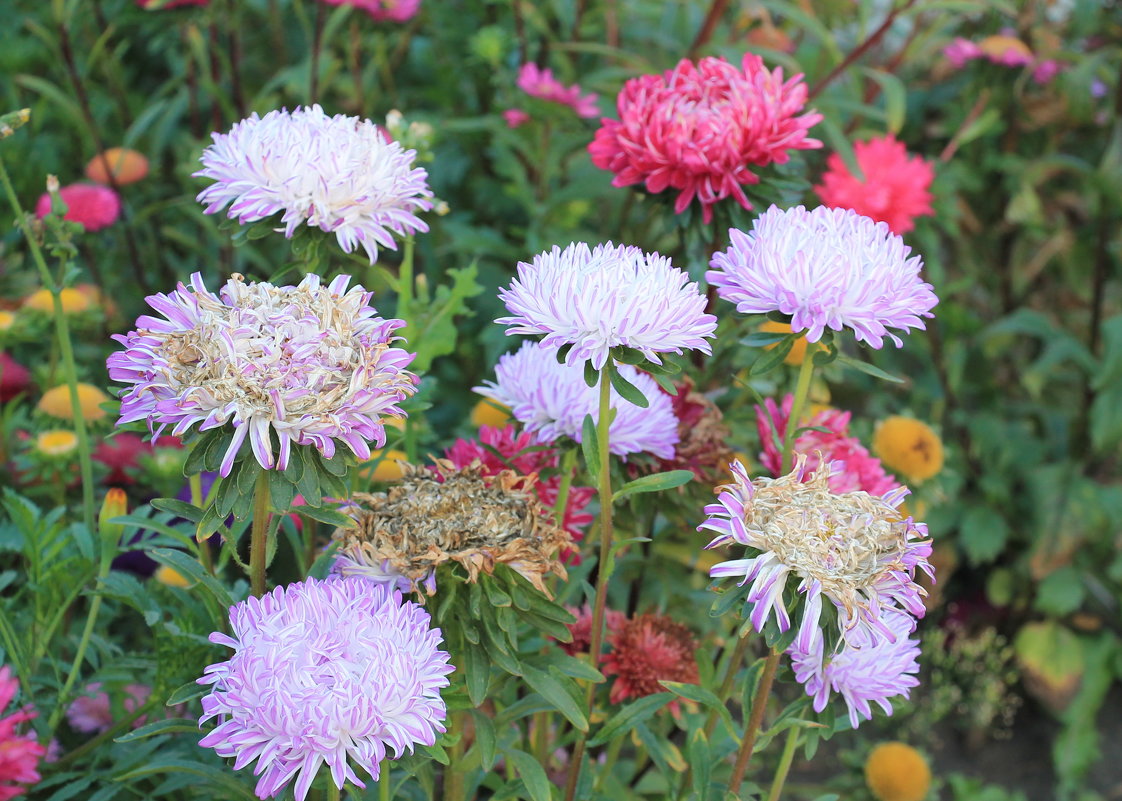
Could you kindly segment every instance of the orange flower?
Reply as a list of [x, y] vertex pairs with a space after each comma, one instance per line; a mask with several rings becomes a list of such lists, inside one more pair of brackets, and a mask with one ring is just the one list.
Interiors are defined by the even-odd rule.
[[[75, 288], [65, 288], [60, 291], [60, 299], [64, 313], [73, 314], [87, 311], [91, 305], [90, 301], [85, 294]], [[51, 292], [44, 288], [34, 292], [23, 301], [23, 307], [47, 314], [53, 313], [54, 306]]]
[[93, 157], [86, 166], [85, 173], [90, 180], [110, 186], [109, 173], [111, 171], [118, 187], [133, 183], [145, 178], [149, 170], [149, 163], [144, 155], [134, 150], [119, 147], [115, 147], [107, 150], [102, 154]]

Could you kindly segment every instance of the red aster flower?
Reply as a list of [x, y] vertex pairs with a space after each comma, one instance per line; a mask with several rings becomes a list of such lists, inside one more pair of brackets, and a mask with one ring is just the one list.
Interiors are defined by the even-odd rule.
[[[576, 622], [568, 626], [573, 638], [571, 643], [559, 643], [562, 649], [571, 656], [590, 652], [593, 613], [589, 603], [580, 608], [572, 607], [565, 608], [577, 618]], [[614, 636], [627, 622], [626, 616], [621, 612], [615, 610], [605, 609], [605, 616], [606, 633], [608, 638]]]
[[[138, 460], [141, 455], [154, 453], [153, 443], [144, 440], [140, 435], [129, 432], [123, 432], [110, 439], [103, 440], [93, 451], [92, 459], [110, 468], [110, 472], [106, 477], [104, 483], [116, 486], [135, 483], [134, 473], [138, 467]], [[161, 436], [156, 444], [160, 447], [183, 447], [180, 438], [172, 436]]]
[[[60, 188], [59, 195], [68, 208], [63, 219], [80, 223], [88, 232], [96, 231], [107, 227], [116, 221], [120, 213], [120, 200], [116, 192], [107, 187], [93, 184], [76, 183]], [[36, 214], [39, 218], [45, 217], [51, 210], [51, 196], [45, 192], [37, 201]]]
[[30, 384], [30, 374], [28, 370], [5, 353], [0, 351], [0, 402], [7, 402], [28, 388]]
[[698, 669], [693, 656], [698, 644], [688, 628], [666, 616], [655, 614], [644, 614], [628, 621], [608, 638], [613, 649], [602, 658], [601, 669], [605, 676], [616, 675], [609, 698], [612, 704], [664, 691], [661, 680], [696, 684], [699, 680]]
[[895, 234], [902, 234], [914, 229], [914, 217], [933, 214], [929, 188], [934, 177], [932, 164], [917, 156], [909, 157], [904, 145], [890, 135], [854, 144], [855, 158], [864, 176], [863, 180], [853, 175], [837, 153], [829, 155], [823, 183], [813, 188], [825, 207], [850, 209], [864, 216], [886, 223]]
[[706, 57], [695, 64], [685, 59], [665, 74], [643, 76], [627, 81], [616, 100], [620, 120], [604, 119], [588, 149], [595, 166], [615, 172], [614, 187], [643, 183], [652, 194], [672, 188], [678, 191], [674, 213], [682, 213], [695, 198], [701, 205], [704, 222], [712, 220], [712, 205], [730, 196], [747, 209], [752, 208], [742, 187], [760, 180], [749, 168], [789, 161], [789, 150], [822, 147], [819, 141], [807, 137], [807, 130], [823, 118], [814, 112], [799, 115], [807, 99], [807, 88], [798, 75], [784, 83], [782, 68], [769, 72], [758, 55], [745, 54], [740, 68], [720, 58]]

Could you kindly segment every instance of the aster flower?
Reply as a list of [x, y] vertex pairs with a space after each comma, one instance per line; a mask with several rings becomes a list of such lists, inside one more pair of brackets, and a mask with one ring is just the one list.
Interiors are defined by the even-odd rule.
[[119, 147], [113, 147], [93, 157], [85, 166], [85, 174], [90, 180], [100, 184], [123, 186], [142, 180], [149, 172], [149, 160], [141, 153], [135, 150]]
[[930, 163], [919, 157], [909, 157], [904, 145], [890, 135], [854, 144], [854, 154], [864, 180], [851, 173], [839, 154], [830, 154], [821, 184], [813, 188], [824, 205], [833, 208], [847, 208], [874, 220], [887, 223], [893, 233], [904, 234], [913, 229], [915, 217], [934, 214], [929, 188], [934, 178], [934, 169]]
[[631, 698], [641, 697], [665, 691], [660, 681], [695, 683], [699, 681], [698, 667], [694, 659], [694, 653], [698, 646], [697, 640], [686, 626], [666, 616], [657, 614], [644, 614], [627, 621], [609, 636], [610, 650], [602, 659], [601, 666], [604, 676], [615, 676], [610, 693], [610, 703], [617, 704]]
[[251, 597], [230, 608], [230, 635], [214, 632], [209, 639], [235, 651], [227, 661], [208, 666], [197, 683], [214, 687], [202, 700], [201, 724], [215, 717], [219, 725], [200, 740], [199, 746], [212, 747], [221, 757], [234, 757], [237, 770], [258, 759], [256, 793], [260, 799], [276, 796], [295, 778], [295, 799], [303, 801], [321, 765], [327, 763], [333, 783], [341, 789], [346, 781], [365, 788], [351, 763], [377, 778], [389, 748], [396, 759], [416, 745], [432, 746], [443, 727], [447, 707], [439, 694], [454, 669], [446, 652], [439, 650], [441, 631], [430, 627], [429, 614], [391, 588], [356, 578], [333, 578], [323, 581], [311, 579], [276, 589], [259, 599]]
[[721, 58], [706, 57], [696, 64], [684, 59], [666, 74], [641, 76], [626, 82], [616, 101], [620, 120], [604, 119], [588, 149], [595, 166], [614, 172], [613, 185], [620, 187], [642, 183], [650, 193], [678, 190], [674, 211], [681, 214], [695, 198], [701, 205], [704, 222], [712, 219], [712, 206], [730, 196], [746, 209], [752, 208], [742, 187], [760, 181], [750, 168], [788, 162], [790, 150], [822, 147], [819, 141], [807, 137], [807, 130], [823, 118], [815, 112], [799, 115], [807, 99], [807, 88], [798, 75], [784, 83], [782, 68], [768, 73], [760, 56], [745, 53], [740, 69]]
[[418, 13], [421, 0], [320, 0], [332, 6], [347, 5], [363, 10], [376, 21], [406, 22]]
[[229, 205], [228, 217], [244, 224], [264, 220], [280, 213], [286, 237], [291, 238], [302, 223], [334, 234], [346, 254], [360, 246], [374, 264], [379, 246], [397, 249], [392, 233], [402, 237], [429, 229], [415, 213], [433, 208], [425, 169], [412, 167], [416, 153], [387, 138], [372, 121], [341, 115], [328, 117], [318, 105], [293, 111], [273, 111], [260, 118], [256, 113], [235, 125], [228, 134], [213, 134], [213, 142], [200, 157], [204, 168], [193, 175], [216, 181], [197, 195], [210, 215]]
[[[900, 487], [899, 483], [885, 472], [883, 465], [848, 430], [851, 413], [833, 409], [825, 409], [813, 415], [804, 425], [812, 428], [798, 435], [794, 442], [794, 452], [806, 455], [806, 471], [817, 471], [822, 461], [833, 464], [828, 484], [832, 492], [840, 494], [862, 490], [872, 495], [881, 496]], [[763, 408], [756, 406], [757, 428], [763, 447], [759, 462], [774, 476], [778, 476], [782, 468], [782, 443], [786, 435], [794, 396], [788, 393], [779, 407], [770, 397]]]
[[808, 342], [819, 342], [826, 328], [839, 331], [848, 326], [858, 338], [876, 349], [882, 347], [885, 336], [901, 347], [902, 340], [888, 329], [925, 328], [921, 317], [932, 317], [930, 310], [938, 301], [930, 285], [919, 279], [922, 262], [885, 223], [877, 223], [850, 210], [820, 207], [808, 212], [802, 205], [785, 211], [773, 206], [754, 221], [749, 233], [730, 229], [731, 248], [713, 256], [705, 279], [742, 313], [765, 313], [777, 311], [791, 316], [792, 330], [807, 331]]
[[[587, 603], [582, 607], [565, 607], [577, 620], [568, 626], [572, 639], [567, 643], [559, 643], [560, 647], [571, 656], [575, 656], [589, 652], [591, 648], [593, 613], [591, 605]], [[627, 616], [618, 610], [604, 609], [604, 623], [609, 639], [627, 624]]]
[[17, 726], [36, 717], [37, 713], [29, 707], [19, 709], [3, 717], [3, 713], [19, 691], [19, 683], [8, 667], [0, 667], [0, 801], [6, 801], [23, 793], [25, 788], [16, 785], [38, 782], [40, 778], [37, 768], [38, 761], [45, 755], [46, 749], [38, 743], [33, 732], [17, 733]]
[[684, 348], [712, 352], [706, 337], [712, 338], [717, 324], [716, 316], [705, 313], [706, 300], [688, 274], [672, 265], [669, 258], [634, 247], [606, 243], [590, 249], [585, 243], [573, 243], [563, 251], [558, 246], [535, 257], [531, 264], [519, 262], [517, 278], [498, 294], [511, 314], [495, 321], [508, 326], [507, 334], [545, 335], [541, 345], [555, 349], [572, 345], [565, 359], [570, 366], [590, 359], [597, 370], [602, 369], [614, 347], [633, 348], [655, 364], [661, 364], [658, 353], [682, 353]]
[[823, 633], [816, 628], [807, 639], [797, 639], [788, 650], [796, 678], [812, 698], [814, 711], [822, 712], [832, 693], [839, 693], [846, 703], [852, 728], [857, 728], [861, 721], [872, 719], [871, 702], [878, 705], [889, 715], [893, 714], [890, 699], [901, 696], [908, 698], [911, 688], [918, 685], [918, 659], [920, 652], [918, 640], [910, 638], [915, 622], [910, 616], [899, 611], [885, 611], [879, 625], [891, 633], [891, 637], [875, 638], [869, 632], [857, 629], [839, 651], [830, 655], [826, 654]]
[[[97, 681], [86, 686], [85, 694], [75, 699], [66, 710], [67, 720], [75, 731], [91, 734], [101, 733], [109, 729], [114, 722], [109, 695], [101, 690], [102, 684]], [[146, 702], [151, 693], [151, 687], [140, 684], [127, 684], [123, 689], [125, 696], [122, 707], [126, 713], [131, 713]], [[146, 717], [142, 716], [133, 722], [133, 728], [138, 728], [146, 723]]]
[[712, 578], [739, 577], [741, 585], [752, 582], [746, 601], [752, 606], [750, 622], [761, 633], [772, 615], [782, 633], [791, 629], [792, 621], [783, 596], [791, 579], [797, 579], [797, 591], [805, 596], [805, 607], [798, 623], [797, 646], [808, 652], [815, 637], [821, 636], [822, 598], [831, 601], [837, 613], [839, 630], [845, 639], [857, 642], [896, 638], [896, 632], [884, 624], [883, 611], [901, 608], [917, 618], [926, 614], [922, 599], [926, 593], [914, 579], [917, 568], [930, 575], [931, 540], [926, 539], [926, 525], [904, 517], [895, 508], [908, 492], [902, 487], [879, 498], [862, 491], [835, 495], [829, 488], [830, 464], [808, 474], [805, 455], [799, 454], [793, 472], [781, 477], [750, 480], [743, 465], [737, 460], [730, 466], [733, 482], [720, 488], [717, 502], [705, 507], [707, 519], [698, 529], [717, 533], [708, 548], [736, 543], [747, 547], [746, 557], [716, 564], [710, 571]]
[[[599, 419], [598, 388], [586, 385], [582, 367], [557, 363], [552, 350], [534, 342], [526, 342], [517, 352], [501, 356], [495, 369], [496, 379], [474, 388], [476, 392], [506, 405], [539, 443], [552, 443], [562, 436], [581, 442], [584, 417], [591, 414], [595, 422]], [[651, 377], [628, 365], [617, 365], [614, 369], [645, 396], [650, 404], [643, 409], [620, 397], [615, 389], [611, 389], [610, 404], [617, 412], [609, 428], [610, 452], [622, 457], [639, 452], [648, 452], [666, 460], [673, 457], [679, 436], [670, 398]]]
[[[416, 377], [405, 369], [413, 356], [389, 345], [404, 321], [378, 317], [369, 303], [372, 294], [357, 286], [347, 290], [349, 276], [339, 276], [324, 288], [316, 275], [307, 275], [298, 286], [276, 286], [263, 282], [246, 284], [236, 273], [217, 296], [209, 292], [196, 272], [189, 288], [181, 283], [173, 293], [148, 296], [148, 303], [165, 317], [140, 316], [136, 331], [112, 337], [126, 347], [108, 358], [109, 377], [131, 386], [122, 394], [120, 425], [146, 419], [157, 436], [168, 425], [178, 437], [197, 424], [200, 432], [231, 423], [235, 432], [222, 460], [220, 474], [227, 477], [247, 435], [254, 455], [263, 468], [285, 470], [293, 444], [314, 446], [327, 458], [334, 456], [338, 440], [362, 460], [370, 457], [370, 442], [385, 446], [384, 417], [404, 414], [397, 404], [414, 393]], [[279, 443], [279, 454], [274, 452], [273, 439]]]
[[598, 95], [591, 93], [582, 96], [580, 86], [576, 84], [566, 87], [557, 80], [550, 69], [543, 69], [532, 63], [526, 63], [520, 69], [516, 82], [517, 86], [532, 97], [568, 106], [574, 110], [579, 117], [589, 118], [597, 116], [600, 112], [597, 105]]
[[931, 769], [922, 754], [911, 746], [901, 742], [884, 742], [872, 749], [865, 762], [864, 771], [867, 786], [878, 801], [922, 801], [928, 797], [932, 782]]
[[[58, 194], [68, 208], [62, 219], [79, 223], [89, 232], [98, 231], [115, 223], [120, 215], [121, 206], [119, 197], [113, 189], [99, 185], [78, 183], [62, 187]], [[41, 219], [51, 212], [52, 200], [49, 193], [43, 193], [38, 200], [36, 207], [36, 216]]]
[[31, 386], [31, 375], [28, 369], [4, 352], [0, 351], [0, 402], [6, 403], [25, 391]]
[[507, 127], [512, 129], [520, 127], [531, 119], [531, 115], [526, 111], [519, 109], [509, 109], [501, 112]]
[[335, 530], [334, 539], [340, 543], [334, 570], [345, 576], [362, 576], [377, 583], [404, 584], [419, 594], [422, 587], [430, 596], [437, 591], [435, 572], [440, 565], [455, 562], [467, 570], [469, 582], [477, 581], [480, 574], [491, 574], [499, 563], [508, 565], [546, 595], [544, 576], [551, 572], [565, 578], [566, 572], [556, 555], [573, 543], [567, 533], [553, 524], [552, 512], [541, 505], [535, 491], [536, 475], [521, 476], [508, 469], [489, 476], [478, 462], [459, 470], [450, 462], [437, 460], [433, 471], [406, 464], [403, 479], [382, 494], [354, 493], [352, 499], [357, 526]]

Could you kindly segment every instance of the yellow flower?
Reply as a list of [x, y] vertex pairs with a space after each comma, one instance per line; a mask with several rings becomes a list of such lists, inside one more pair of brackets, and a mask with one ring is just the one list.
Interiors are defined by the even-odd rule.
[[[91, 305], [88, 297], [79, 290], [72, 288], [63, 288], [60, 293], [60, 298], [64, 313], [73, 314], [87, 311]], [[47, 314], [53, 313], [53, 303], [51, 291], [45, 289], [40, 289], [30, 295], [24, 300], [23, 307]]]
[[924, 757], [914, 748], [901, 742], [887, 742], [877, 746], [870, 752], [865, 765], [866, 782], [875, 797], [881, 801], [921, 801], [927, 796], [931, 783], [931, 772]]
[[191, 586], [192, 582], [177, 571], [165, 565], [158, 568], [154, 576], [157, 581], [167, 586], [183, 588]]
[[55, 429], [41, 432], [36, 439], [36, 449], [41, 453], [48, 456], [61, 456], [71, 453], [77, 448], [78, 442], [77, 436], [72, 431], [61, 429]]
[[16, 317], [12, 312], [6, 311], [0, 311], [0, 331], [9, 331], [15, 323]]
[[381, 457], [381, 461], [376, 466], [371, 474], [371, 480], [381, 482], [390, 482], [400, 480], [404, 474], [398, 460], [407, 461], [407, 455], [399, 450], [391, 449], [373, 452], [371, 462]]
[[[808, 343], [804, 335], [796, 340], [784, 360], [787, 365], [800, 366], [804, 361], [808, 347]], [[790, 324], [767, 320], [760, 325], [758, 329], [762, 333], [790, 334], [792, 330]], [[770, 350], [776, 347], [778, 343], [763, 346], [765, 350]], [[814, 347], [818, 350], [821, 346], [816, 343]]]
[[500, 428], [506, 426], [511, 420], [510, 409], [489, 399], [482, 399], [473, 407], [470, 418], [471, 423], [478, 428], [485, 425]]
[[134, 150], [118, 147], [113, 147], [92, 158], [85, 168], [85, 173], [90, 180], [106, 185], [110, 185], [109, 174], [111, 170], [118, 186], [130, 184], [142, 179], [148, 174], [149, 166], [147, 158], [142, 154]]
[[[78, 383], [77, 388], [80, 408], [83, 418], [88, 421], [100, 420], [106, 417], [106, 412], [99, 406], [110, 399], [103, 391], [88, 383]], [[39, 410], [52, 416], [63, 419], [73, 419], [74, 415], [71, 405], [68, 386], [63, 384], [47, 391], [42, 397], [38, 405]]]
[[1022, 41], [1015, 37], [1003, 35], [992, 35], [982, 39], [978, 43], [979, 48], [991, 59], [1000, 59], [1011, 53], [1031, 59], [1033, 54], [1030, 48]]
[[919, 483], [937, 474], [942, 469], [944, 461], [943, 445], [938, 435], [926, 424], [913, 418], [892, 415], [877, 426], [873, 442], [875, 452], [887, 467], [901, 474], [910, 482]]

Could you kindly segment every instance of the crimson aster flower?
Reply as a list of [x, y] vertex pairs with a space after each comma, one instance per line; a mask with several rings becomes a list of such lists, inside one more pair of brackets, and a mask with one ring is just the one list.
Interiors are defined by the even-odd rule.
[[545, 335], [540, 344], [554, 350], [571, 345], [565, 362], [572, 366], [590, 359], [597, 370], [602, 370], [612, 348], [622, 346], [640, 351], [648, 360], [661, 365], [658, 353], [672, 352], [680, 354], [687, 348], [712, 353], [706, 338], [713, 336], [718, 320], [705, 312], [707, 300], [687, 273], [673, 266], [668, 258], [630, 246], [616, 246], [609, 242], [590, 249], [586, 243], [575, 243], [562, 250], [556, 247], [535, 257], [532, 263], [519, 262], [517, 278], [498, 294], [511, 314], [495, 321], [508, 326], [507, 334]]
[[792, 331], [805, 331], [808, 342], [819, 342], [826, 328], [839, 331], [847, 327], [853, 330], [857, 339], [879, 349], [887, 336], [900, 348], [902, 341], [888, 329], [926, 328], [920, 318], [933, 316], [930, 310], [939, 302], [930, 285], [921, 280], [922, 259], [883, 223], [878, 223], [851, 210], [820, 207], [808, 212], [802, 205], [785, 211], [773, 206], [755, 220], [749, 233], [730, 229], [730, 249], [713, 255], [706, 278], [722, 298], [735, 304], [738, 312], [765, 314], [774, 310], [791, 316]]
[[834, 153], [829, 156], [822, 183], [813, 188], [824, 205], [833, 208], [848, 208], [864, 216], [886, 223], [895, 234], [904, 234], [913, 229], [915, 217], [934, 214], [929, 188], [934, 178], [934, 169], [930, 163], [919, 157], [909, 157], [904, 145], [890, 135], [854, 144], [854, 154], [864, 178], [859, 178], [851, 173], [839, 154]]
[[[566, 610], [575, 616], [576, 621], [567, 626], [573, 639], [568, 643], [559, 643], [560, 647], [571, 656], [575, 656], [589, 652], [591, 648], [593, 613], [591, 606], [587, 603], [580, 608], [567, 606]], [[609, 638], [623, 628], [627, 623], [627, 616], [618, 610], [604, 609], [604, 625]]]
[[334, 234], [344, 252], [350, 253], [360, 246], [374, 264], [380, 246], [396, 250], [393, 234], [403, 237], [429, 229], [415, 212], [432, 209], [432, 193], [426, 184], [427, 171], [413, 166], [416, 153], [389, 139], [372, 121], [340, 115], [329, 118], [318, 104], [292, 111], [275, 110], [260, 118], [256, 113], [238, 123], [226, 134], [214, 133], [200, 160], [204, 168], [192, 175], [216, 181], [197, 195], [209, 215], [229, 206], [227, 216], [244, 224], [268, 219], [280, 213], [286, 237], [291, 238], [302, 223]]
[[380, 318], [369, 304], [371, 294], [358, 285], [348, 290], [349, 276], [342, 275], [323, 287], [317, 275], [307, 275], [298, 286], [275, 286], [266, 282], [248, 283], [235, 273], [217, 297], [206, 289], [198, 272], [188, 287], [181, 283], [175, 291], [146, 298], [164, 318], [141, 316], [136, 331], [112, 337], [126, 347], [110, 356], [107, 362], [111, 379], [130, 385], [122, 395], [120, 425], [145, 419], [156, 437], [168, 425], [178, 437], [197, 424], [200, 432], [232, 423], [235, 434], [221, 462], [220, 474], [227, 477], [247, 435], [254, 455], [263, 468], [285, 470], [293, 444], [313, 445], [327, 458], [334, 456], [338, 440], [363, 460], [370, 458], [370, 441], [380, 448], [385, 445], [384, 417], [404, 415], [397, 404], [416, 392], [416, 377], [405, 369], [414, 356], [390, 345], [404, 321]]
[[785, 591], [793, 579], [806, 600], [796, 640], [805, 651], [820, 632], [823, 596], [834, 604], [842, 638], [896, 639], [895, 632], [883, 623], [883, 610], [902, 609], [916, 618], [923, 617], [925, 590], [914, 580], [917, 568], [933, 576], [928, 558], [932, 550], [926, 525], [902, 516], [896, 508], [908, 492], [902, 487], [880, 498], [863, 491], [835, 494], [829, 488], [830, 464], [808, 474], [805, 455], [799, 454], [794, 471], [781, 477], [750, 479], [739, 460], [730, 466], [733, 481], [719, 489], [718, 501], [705, 507], [706, 520], [698, 529], [717, 533], [707, 548], [736, 544], [746, 547], [745, 557], [716, 564], [709, 572], [713, 578], [739, 577], [741, 585], [752, 583], [746, 602], [751, 605], [750, 622], [761, 633], [772, 615], [782, 633], [792, 628], [791, 614], [786, 606]]
[[[599, 419], [599, 390], [585, 383], [583, 369], [578, 365], [558, 364], [552, 350], [537, 342], [525, 342], [518, 352], [502, 355], [495, 369], [496, 379], [474, 388], [476, 392], [510, 408], [514, 417], [543, 444], [552, 443], [562, 436], [581, 442], [584, 417], [591, 414], [595, 422]], [[616, 414], [609, 427], [609, 450], [620, 457], [639, 452], [648, 452], [666, 460], [673, 457], [679, 436], [670, 398], [650, 376], [622, 363], [614, 368], [647, 398], [649, 407], [641, 408], [624, 399], [612, 387], [610, 403]]]
[[353, 6], [365, 12], [373, 19], [377, 21], [406, 22], [418, 13], [421, 0], [321, 0], [326, 3], [333, 6], [346, 5]]
[[809, 129], [823, 118], [815, 112], [799, 115], [807, 101], [807, 88], [798, 75], [784, 83], [782, 68], [769, 72], [758, 55], [744, 54], [740, 68], [720, 58], [706, 57], [696, 64], [684, 59], [672, 70], [660, 75], [646, 75], [627, 81], [616, 100], [620, 120], [604, 119], [588, 149], [595, 166], [614, 172], [613, 185], [619, 187], [642, 183], [651, 194], [671, 189], [678, 190], [674, 211], [681, 214], [695, 198], [701, 205], [704, 222], [712, 220], [712, 206], [730, 196], [746, 209], [752, 208], [742, 186], [760, 181], [750, 168], [788, 162], [790, 150], [818, 148], [822, 143], [806, 136]]
[[[95, 184], [77, 183], [62, 187], [59, 191], [60, 198], [68, 208], [62, 219], [79, 223], [89, 232], [98, 231], [115, 223], [119, 217], [121, 206], [119, 197], [113, 189]], [[36, 216], [41, 219], [51, 212], [51, 197], [49, 193], [43, 193], [36, 204]]]
[[699, 671], [693, 655], [699, 644], [691, 631], [684, 625], [667, 616], [658, 614], [643, 614], [627, 621], [611, 632], [608, 640], [612, 649], [602, 658], [601, 666], [604, 676], [615, 676], [610, 693], [610, 703], [617, 704], [631, 698], [641, 697], [665, 691], [660, 681], [695, 683], [699, 682]]
[[319, 580], [312, 578], [239, 603], [230, 608], [230, 635], [214, 632], [209, 639], [234, 650], [229, 660], [208, 666], [197, 683], [214, 687], [202, 700], [201, 724], [216, 717], [219, 725], [200, 740], [199, 746], [213, 748], [221, 757], [235, 757], [234, 769], [240, 769], [257, 759], [258, 798], [276, 797], [295, 777], [295, 799], [303, 801], [321, 765], [326, 764], [337, 788], [348, 782], [365, 788], [351, 763], [378, 779], [381, 763], [391, 748], [395, 759], [418, 745], [432, 746], [443, 727], [447, 707], [439, 694], [454, 669], [446, 652], [439, 650], [441, 631], [430, 627], [430, 616], [416, 603], [402, 601], [401, 594], [387, 586], [356, 577]]
[[0, 669], [0, 801], [7, 801], [23, 793], [26, 788], [17, 785], [27, 785], [41, 780], [36, 766], [47, 750], [36, 740], [34, 732], [17, 733], [17, 726], [36, 717], [37, 713], [29, 707], [19, 709], [3, 717], [3, 713], [19, 691], [19, 682], [11, 673], [9, 667], [5, 666]]

